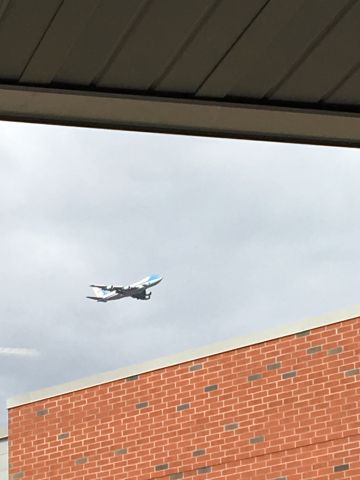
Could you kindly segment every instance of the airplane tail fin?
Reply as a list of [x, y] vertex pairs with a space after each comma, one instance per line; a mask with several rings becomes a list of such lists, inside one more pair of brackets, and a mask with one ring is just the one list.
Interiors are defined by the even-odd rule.
[[101, 299], [103, 299], [108, 293], [107, 291], [102, 289], [103, 288], [96, 287], [92, 287], [93, 290], [96, 298]]

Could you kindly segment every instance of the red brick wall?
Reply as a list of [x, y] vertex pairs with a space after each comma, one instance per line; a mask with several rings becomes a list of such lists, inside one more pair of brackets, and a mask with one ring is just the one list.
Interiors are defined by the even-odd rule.
[[50, 480], [171, 479], [213, 479], [300, 480], [360, 478], [360, 377], [359, 372], [360, 322], [357, 318], [255, 345], [166, 368], [11, 409], [9, 413], [10, 458], [12, 479]]

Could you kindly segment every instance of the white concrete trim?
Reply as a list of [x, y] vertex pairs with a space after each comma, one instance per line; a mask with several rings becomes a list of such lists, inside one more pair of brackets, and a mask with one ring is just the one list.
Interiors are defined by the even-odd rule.
[[305, 330], [309, 330], [323, 326], [355, 318], [360, 316], [360, 306], [350, 310], [338, 312], [304, 320], [300, 322], [280, 326], [264, 332], [257, 332], [247, 337], [239, 337], [220, 342], [169, 356], [161, 357], [157, 359], [107, 372], [39, 390], [21, 395], [16, 396], [8, 400], [7, 405], [9, 409], [22, 405], [88, 388], [126, 378], [132, 376], [191, 361], [263, 342], [298, 333]]
[[137, 95], [128, 95], [88, 91], [0, 85], [0, 119], [6, 120], [116, 129], [146, 131], [181, 134], [305, 143], [351, 146], [360, 146], [360, 114], [356, 112], [305, 108], [300, 105], [293, 107], [268, 106], [259, 104], [244, 104], [233, 102], [200, 100]]

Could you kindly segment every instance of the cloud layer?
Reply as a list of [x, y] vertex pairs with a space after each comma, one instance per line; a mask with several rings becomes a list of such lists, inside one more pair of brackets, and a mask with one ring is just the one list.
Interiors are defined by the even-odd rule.
[[[0, 123], [0, 214], [2, 221], [0, 252], [2, 279], [0, 310], [1, 326], [0, 342], [4, 346], [21, 345], [25, 350], [42, 353], [25, 359], [20, 355], [1, 355], [0, 377], [1, 395], [0, 411], [5, 412], [6, 397], [198, 346], [359, 303], [358, 290], [360, 263], [358, 248], [360, 237], [358, 185], [360, 167], [359, 150], [133, 133], [7, 123]], [[164, 275], [164, 281], [155, 288], [150, 302], [126, 300], [100, 305], [85, 299], [90, 283], [121, 284], [131, 283], [151, 273]]]
[[0, 355], [13, 356], [11, 355], [18, 356], [28, 356], [30, 357], [37, 356], [41, 353], [38, 350], [29, 348], [6, 347], [0, 347]]

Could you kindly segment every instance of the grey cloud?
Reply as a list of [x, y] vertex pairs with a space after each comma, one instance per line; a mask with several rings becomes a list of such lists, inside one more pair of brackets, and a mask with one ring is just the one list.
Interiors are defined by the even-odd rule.
[[[360, 202], [357, 197], [357, 180], [360, 173], [358, 150], [173, 136], [1, 123], [0, 212], [2, 220], [0, 251], [2, 282], [0, 310], [1, 326], [0, 344], [39, 350], [41, 357], [2, 357], [0, 372], [2, 405], [5, 397], [212, 342], [357, 303], [360, 260], [358, 255]], [[85, 300], [90, 282], [123, 283], [134, 281], [152, 272], [164, 274], [164, 282], [154, 289], [151, 302], [125, 300], [103, 305]]]

